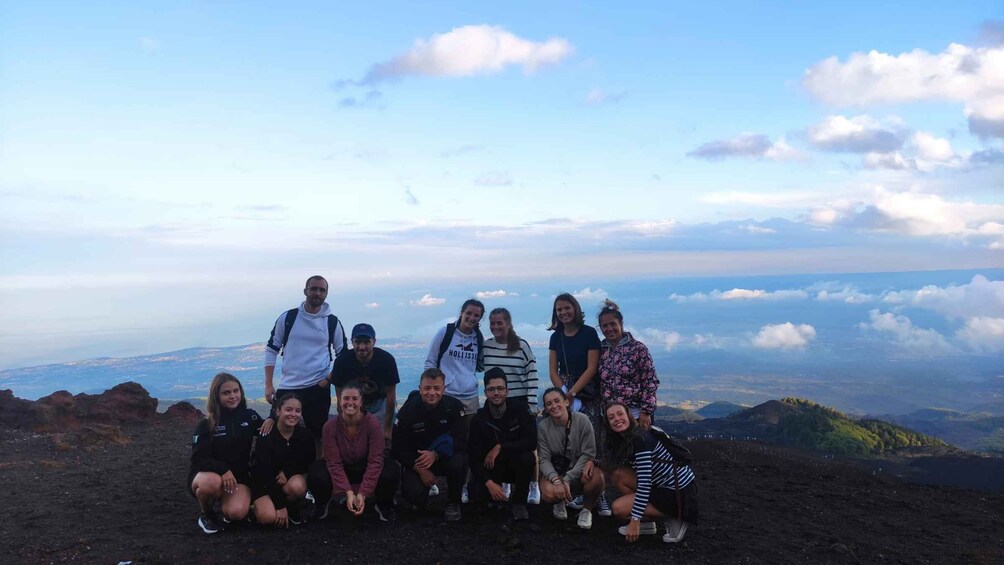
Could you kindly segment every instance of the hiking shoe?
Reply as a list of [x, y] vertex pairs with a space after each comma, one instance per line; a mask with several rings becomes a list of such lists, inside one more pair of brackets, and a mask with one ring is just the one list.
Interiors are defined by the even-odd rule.
[[687, 522], [673, 518], [665, 521], [666, 533], [662, 538], [663, 542], [668, 543], [676, 543], [682, 540], [686, 531], [688, 526]]
[[508, 501], [511, 497], [512, 488], [510, 483], [502, 483], [502, 487], [505, 497]]
[[582, 529], [587, 530], [591, 529], [592, 523], [592, 512], [588, 509], [583, 508], [580, 512], [577, 519], [577, 526]]
[[397, 515], [392, 503], [386, 502], [377, 502], [374, 507], [380, 521], [389, 523], [396, 521]]
[[209, 534], [213, 534], [221, 531], [224, 527], [218, 516], [215, 512], [210, 511], [201, 513], [197, 523], [204, 533]]
[[460, 504], [456, 503], [448, 503], [445, 509], [444, 515], [445, 521], [451, 522], [455, 522], [461, 520], [461, 511]]
[[465, 483], [462, 488], [461, 501], [463, 504], [467, 504], [469, 501], [468, 485]]
[[521, 521], [528, 520], [529, 518], [528, 512], [525, 504], [516, 503], [511, 505], [511, 510], [514, 521]]
[[540, 504], [541, 497], [539, 488], [539, 484], [536, 480], [529, 483], [529, 491], [527, 500], [528, 504], [536, 505]]
[[437, 485], [433, 484], [429, 489], [428, 495], [431, 497], [438, 496], [440, 492]]
[[566, 507], [566, 503], [563, 501], [555, 502], [552, 508], [552, 513], [555, 518], [561, 520], [566, 520], [568, 516]]
[[290, 523], [295, 525], [299, 525], [305, 522], [305, 519], [299, 506], [295, 504], [290, 504], [292, 505], [287, 506], [287, 516]]
[[[658, 528], [656, 522], [640, 522], [639, 535], [654, 535], [658, 533]], [[627, 535], [627, 526], [620, 526], [618, 529], [618, 533], [621, 535]]]
[[317, 521], [324, 520], [328, 517], [330, 503], [330, 499], [327, 503], [315, 503], [314, 510], [312, 515], [312, 519]]
[[583, 495], [579, 495], [574, 497], [572, 501], [566, 503], [567, 507], [571, 508], [575, 510], [581, 510], [584, 506], [584, 499]]
[[605, 494], [601, 494], [598, 500], [597, 505], [598, 510], [597, 513], [599, 516], [608, 517], [612, 516], [612, 511], [606, 498]]

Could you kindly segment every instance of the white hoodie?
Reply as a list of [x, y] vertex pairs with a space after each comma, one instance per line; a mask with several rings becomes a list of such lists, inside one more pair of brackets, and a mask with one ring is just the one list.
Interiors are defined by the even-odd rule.
[[[304, 309], [304, 303], [301, 303], [284, 350], [281, 366], [281, 374], [276, 385], [276, 389], [300, 389], [315, 385], [330, 374], [332, 355], [337, 355], [342, 347], [344, 332], [340, 322], [336, 325], [333, 343], [334, 353], [329, 350], [328, 317], [331, 313], [329, 305], [325, 302], [317, 313], [311, 314]], [[265, 348], [265, 366], [274, 366], [283, 341], [287, 312], [283, 312], [277, 319], [271, 336]]]

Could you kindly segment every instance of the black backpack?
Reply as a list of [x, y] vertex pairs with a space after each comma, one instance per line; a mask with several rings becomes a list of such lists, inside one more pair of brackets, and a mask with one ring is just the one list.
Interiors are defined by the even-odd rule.
[[690, 465], [693, 459], [691, 451], [678, 441], [673, 438], [666, 432], [660, 428], [654, 425], [649, 428], [654, 435], [672, 457], [674, 462], [680, 465]]
[[[456, 330], [456, 323], [449, 323], [446, 327], [446, 332], [440, 346], [436, 364], [436, 368], [440, 368], [442, 358], [448, 350]], [[484, 368], [483, 335], [479, 328], [475, 328], [478, 350], [476, 365], [476, 372], [482, 372]]]
[[[294, 323], [298, 315], [298, 307], [287, 311], [284, 326], [284, 331], [281, 350], [284, 357], [285, 347], [289, 339], [290, 333]], [[339, 322], [338, 318], [333, 314], [329, 314], [327, 318], [328, 332], [329, 340], [328, 345], [329, 357], [331, 357], [331, 346], [333, 345], [335, 333]], [[348, 351], [347, 340], [343, 331], [342, 342], [342, 348], [338, 354]]]

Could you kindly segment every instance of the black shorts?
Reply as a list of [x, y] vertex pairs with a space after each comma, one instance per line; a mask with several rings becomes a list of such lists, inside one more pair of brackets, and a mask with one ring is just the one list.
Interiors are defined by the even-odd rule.
[[[648, 502], [668, 518], [674, 518], [678, 516], [677, 503], [677, 491], [670, 487], [657, 487], [652, 489]], [[681, 490], [680, 497], [683, 507], [682, 520], [694, 525], [698, 524], [699, 508], [699, 499], [697, 486], [695, 480]]]

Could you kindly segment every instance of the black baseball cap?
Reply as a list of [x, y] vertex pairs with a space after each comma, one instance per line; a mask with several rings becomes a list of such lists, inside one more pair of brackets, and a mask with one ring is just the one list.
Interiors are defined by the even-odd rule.
[[368, 338], [372, 340], [376, 339], [374, 328], [370, 324], [360, 323], [354, 326], [351, 333], [351, 339], [362, 338]]

